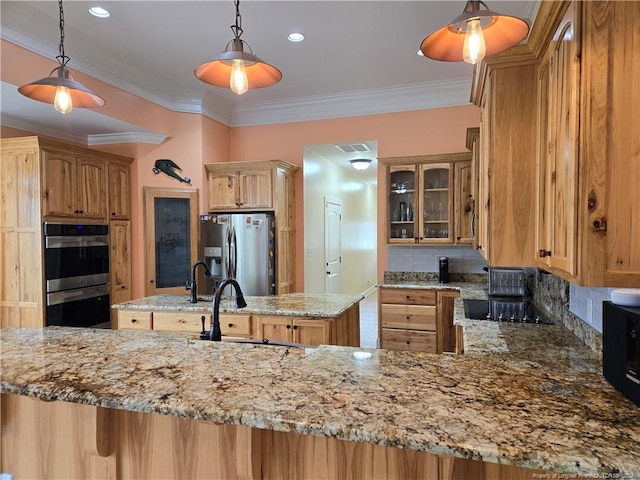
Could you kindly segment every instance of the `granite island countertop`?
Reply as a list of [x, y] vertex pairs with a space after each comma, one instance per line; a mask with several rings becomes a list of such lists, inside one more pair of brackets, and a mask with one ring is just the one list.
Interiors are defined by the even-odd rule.
[[[369, 349], [370, 359], [355, 359], [356, 348], [328, 346], [306, 349], [200, 341], [178, 334], [51, 327], [44, 329], [1, 329], [0, 387], [2, 392], [100, 406], [323, 436], [507, 464], [587, 475], [622, 473], [625, 478], [640, 478], [640, 410], [607, 384], [584, 348], [566, 336], [557, 337], [545, 326], [527, 325], [547, 343], [529, 351], [506, 340], [506, 348], [515, 352], [490, 350], [459, 356]], [[549, 351], [555, 351], [556, 362], [551, 364]]]
[[[247, 307], [238, 310], [235, 305], [235, 297], [223, 297], [220, 303], [220, 313], [236, 313], [262, 315], [297, 316], [304, 316], [324, 318], [333, 318], [341, 315], [364, 298], [363, 295], [290, 293], [282, 295], [270, 296], [244, 296]], [[190, 295], [171, 295], [166, 294], [147, 297], [112, 305], [112, 309], [131, 310], [166, 311], [207, 313], [212, 313], [212, 296], [199, 296], [197, 304], [190, 303]]]

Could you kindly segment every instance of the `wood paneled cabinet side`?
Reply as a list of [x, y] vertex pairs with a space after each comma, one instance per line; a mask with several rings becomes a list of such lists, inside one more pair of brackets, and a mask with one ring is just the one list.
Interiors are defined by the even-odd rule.
[[539, 106], [539, 121], [538, 185], [537, 246], [536, 250], [538, 263], [542, 268], [555, 267], [572, 276], [577, 273], [577, 221], [578, 187], [579, 96], [580, 72], [580, 11], [577, 3], [572, 3], [563, 17], [539, 66]]
[[109, 204], [108, 215], [111, 220], [126, 220], [130, 219], [131, 211], [130, 167], [129, 164], [122, 164], [113, 162], [109, 162], [108, 167], [108, 194]]
[[454, 243], [459, 244], [471, 244], [473, 241], [473, 227], [472, 225], [475, 205], [473, 191], [473, 169], [471, 160], [466, 162], [457, 162], [455, 165], [454, 179], [455, 183], [454, 194], [454, 227], [455, 236]]
[[490, 266], [533, 266], [535, 262], [534, 252], [535, 244], [536, 154], [536, 118], [537, 106], [536, 95], [537, 83], [535, 62], [522, 65], [493, 68], [487, 78], [481, 102], [480, 150], [479, 204], [476, 210], [478, 218], [478, 249]]
[[[110, 222], [109, 226], [110, 250], [110, 272], [111, 294], [111, 304], [118, 304], [132, 299], [132, 275], [131, 252], [131, 221], [115, 220]], [[111, 316], [114, 317], [115, 313]]]

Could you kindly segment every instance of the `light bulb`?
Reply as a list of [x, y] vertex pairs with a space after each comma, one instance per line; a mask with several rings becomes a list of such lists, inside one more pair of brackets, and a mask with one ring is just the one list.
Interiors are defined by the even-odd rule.
[[463, 49], [463, 58], [465, 62], [472, 64], [476, 64], [484, 58], [486, 53], [486, 47], [481, 25], [480, 19], [472, 19], [467, 22], [467, 26]]
[[63, 114], [66, 114], [72, 111], [72, 101], [70, 93], [68, 88], [63, 86], [58, 86], [56, 90], [54, 101], [54, 106], [57, 111]]
[[234, 59], [232, 66], [230, 80], [230, 89], [234, 92], [240, 95], [248, 91], [248, 81], [246, 71], [243, 60], [238, 59]]

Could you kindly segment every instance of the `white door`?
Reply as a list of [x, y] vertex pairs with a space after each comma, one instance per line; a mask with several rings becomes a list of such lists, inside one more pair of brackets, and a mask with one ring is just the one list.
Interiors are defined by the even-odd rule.
[[341, 253], [341, 234], [342, 206], [340, 201], [325, 198], [324, 218], [325, 226], [325, 294], [342, 293]]

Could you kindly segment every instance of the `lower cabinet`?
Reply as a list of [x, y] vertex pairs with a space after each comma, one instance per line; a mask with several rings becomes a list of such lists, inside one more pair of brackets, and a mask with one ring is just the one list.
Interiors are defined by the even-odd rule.
[[[359, 311], [359, 303], [357, 302], [334, 317], [289, 316], [230, 313], [221, 313], [219, 319], [223, 336], [243, 338], [264, 339], [275, 341], [299, 343], [314, 346], [323, 345], [360, 346]], [[208, 312], [189, 312], [165, 310], [161, 311], [118, 309], [114, 315], [116, 319], [113, 328], [120, 330], [142, 330], [199, 334], [202, 330], [203, 321], [206, 331], [210, 330], [212, 314]]]
[[379, 329], [380, 347], [386, 349], [417, 351], [432, 353], [441, 353], [445, 351], [454, 351], [454, 336], [450, 334], [453, 320], [453, 310], [449, 307], [453, 301], [452, 291], [430, 289], [388, 288], [382, 287], [379, 293]]
[[318, 319], [307, 317], [255, 316], [256, 334], [256, 339], [268, 339], [274, 341], [292, 342], [310, 345], [333, 344], [332, 334], [334, 319]]
[[[202, 330], [203, 320], [206, 332], [210, 330], [212, 315], [208, 313], [188, 312], [174, 312], [168, 311], [160, 312], [125, 310], [118, 310], [117, 330], [143, 330], [199, 334]], [[220, 314], [221, 331], [223, 336], [251, 338], [251, 316], [239, 314]]]

